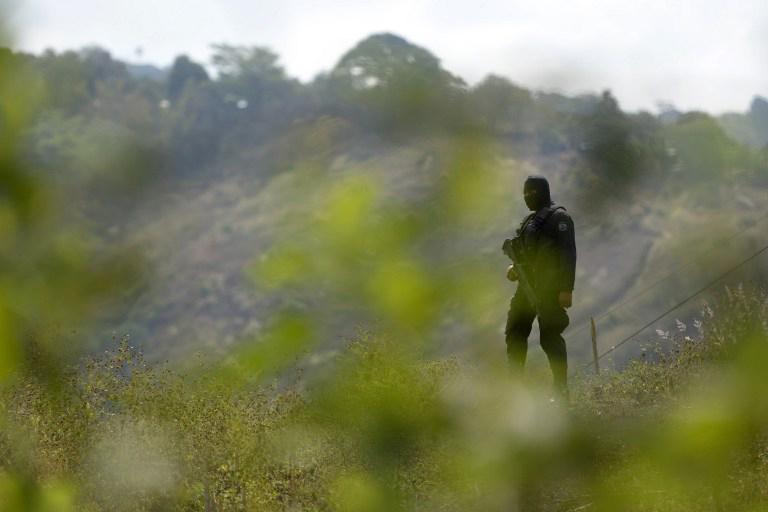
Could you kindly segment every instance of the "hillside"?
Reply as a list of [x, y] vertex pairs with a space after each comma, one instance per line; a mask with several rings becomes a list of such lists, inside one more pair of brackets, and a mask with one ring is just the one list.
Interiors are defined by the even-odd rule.
[[[299, 199], [303, 176], [298, 163], [280, 175], [264, 180], [252, 178], [261, 163], [259, 158], [240, 157], [235, 171], [216, 181], [158, 197], [163, 207], [151, 209], [151, 222], [140, 217], [121, 234], [121, 238], [146, 249], [152, 271], [149, 287], [134, 303], [117, 331], [128, 333], [153, 357], [165, 357], [177, 351], [222, 350], [242, 339], [259, 333], [271, 314], [286, 305], [311, 308], [312, 298], [299, 296], [285, 297], [256, 285], [245, 270], [286, 233], [279, 232], [284, 220], [312, 214], [312, 204]], [[674, 269], [677, 264], [715, 247], [706, 260], [673, 276], [626, 309], [615, 312], [601, 327], [601, 339], [616, 340], [705, 282], [708, 275], [741, 257], [764, 232], [763, 214], [768, 206], [765, 189], [737, 190], [727, 186], [715, 192], [717, 209], [713, 210], [688, 193], [657, 197], [648, 192], [618, 213], [595, 224], [579, 218], [580, 193], [568, 185], [569, 159], [552, 166], [550, 162], [521, 161], [505, 157], [503, 147], [494, 162], [509, 187], [491, 220], [478, 235], [462, 242], [464, 251], [485, 257], [489, 266], [503, 270], [506, 260], [497, 248], [522, 216], [516, 184], [528, 173], [543, 173], [552, 180], [556, 200], [567, 206], [577, 220], [579, 260], [576, 289], [577, 302], [572, 311], [572, 332], [580, 328], [589, 319], [630, 298]], [[353, 174], [373, 178], [395, 198], [415, 194], [435, 170], [434, 157], [450, 145], [450, 141], [421, 140], [416, 143], [392, 145], [379, 141], [369, 150], [370, 140], [351, 140], [330, 149], [324, 158], [323, 179], [330, 186]], [[345, 309], [338, 318], [325, 318], [333, 339], [342, 339], [357, 329], [355, 312]], [[500, 300], [484, 320], [487, 331], [498, 331], [506, 315], [506, 300]], [[579, 360], [589, 355], [588, 330], [568, 342]], [[751, 228], [729, 248], [716, 247], [718, 241], [747, 227]], [[514, 290], [499, 275], [495, 292], [504, 297]], [[452, 350], [468, 350], [459, 340], [448, 338], [443, 341]], [[433, 236], [449, 244], [446, 233], [435, 229]], [[672, 317], [658, 327], [670, 329]], [[490, 338], [483, 343], [496, 344], [499, 340]]]
[[[264, 48], [215, 45], [212, 60], [219, 74], [213, 79], [200, 64], [180, 55], [167, 74], [146, 76], [98, 48], [37, 56], [5, 52], [2, 57], [50, 86], [66, 73], [66, 87], [51, 87], [26, 133], [25, 154], [39, 177], [62, 196], [62, 215], [92, 230], [106, 253], [125, 247], [140, 255], [144, 273], [123, 289], [118, 307], [100, 312], [100, 327], [90, 336], [92, 348], [111, 344], [112, 337], [128, 334], [155, 360], [198, 351], [225, 354], [244, 340], [258, 339], [280, 310], [322, 313], [319, 352], [333, 352], [342, 338], [377, 323], [377, 312], [356, 289], [312, 282], [318, 276], [306, 275], [306, 289], [277, 290], [255, 280], [252, 269], [292, 238], [313, 237], [311, 225], [329, 206], [321, 195], [354, 179], [371, 183], [382, 204], [370, 211], [372, 220], [397, 207], [419, 225], [418, 234], [385, 249], [396, 259], [417, 250], [419, 264], [443, 272], [444, 287], [451, 288], [468, 264], [483, 275], [474, 293], [484, 297], [473, 318], [461, 319], [453, 308], [463, 300], [452, 291], [432, 300], [446, 306], [434, 335], [445, 353], [497, 351], [508, 298], [513, 288], [500, 277], [506, 263], [498, 248], [524, 215], [519, 189], [525, 174], [541, 173], [552, 180], [555, 200], [568, 207], [576, 221], [579, 256], [575, 305], [571, 313], [571, 351], [579, 361], [589, 353], [584, 322], [631, 298], [713, 243], [717, 249], [707, 261], [673, 274], [631, 304], [599, 320], [600, 342], [606, 347], [681, 298], [760, 240], [762, 212], [766, 211], [766, 155], [751, 147], [743, 134], [760, 126], [763, 101], [757, 98], [734, 136], [734, 116], [718, 119], [701, 112], [626, 113], [609, 91], [573, 97], [546, 91], [531, 91], [493, 74], [470, 89], [427, 50], [393, 34], [375, 34], [351, 48], [328, 73], [305, 85], [286, 75], [275, 54]], [[464, 228], [450, 212], [455, 208], [477, 210]], [[749, 226], [750, 230], [726, 248], [716, 243]], [[380, 235], [372, 228], [360, 237], [372, 245]], [[764, 262], [753, 274], [740, 279], [765, 276]]]

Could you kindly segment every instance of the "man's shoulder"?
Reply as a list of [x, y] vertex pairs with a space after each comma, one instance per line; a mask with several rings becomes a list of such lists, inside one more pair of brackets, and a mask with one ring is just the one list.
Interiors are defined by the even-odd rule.
[[547, 207], [543, 208], [537, 212], [537, 216], [543, 221], [550, 223], [555, 221], [566, 220], [570, 220], [571, 216], [570, 215], [564, 206], [557, 204], [553, 204]]
[[569, 213], [562, 207], [557, 207], [557, 209], [553, 211], [547, 223], [548, 229], [552, 232], [563, 232], [573, 230], [573, 220]]
[[551, 216], [553, 220], [564, 221], [571, 221], [572, 218], [568, 211], [563, 206], [557, 205], [554, 210]]

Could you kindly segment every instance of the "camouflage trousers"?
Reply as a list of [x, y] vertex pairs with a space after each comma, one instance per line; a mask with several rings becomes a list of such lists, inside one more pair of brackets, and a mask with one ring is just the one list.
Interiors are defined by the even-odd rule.
[[569, 324], [569, 319], [565, 309], [558, 304], [558, 293], [543, 293], [539, 295], [541, 304], [541, 311], [537, 313], [522, 290], [519, 290], [511, 300], [505, 331], [508, 359], [513, 370], [522, 372], [526, 361], [528, 346], [528, 338], [532, 330], [533, 321], [538, 316], [540, 343], [548, 359], [552, 371], [555, 388], [563, 394], [567, 393], [567, 376], [568, 372], [566, 344], [562, 336], [563, 332]]

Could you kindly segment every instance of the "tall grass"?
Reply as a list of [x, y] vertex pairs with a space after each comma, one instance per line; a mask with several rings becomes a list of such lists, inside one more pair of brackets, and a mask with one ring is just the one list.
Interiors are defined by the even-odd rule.
[[735, 290], [702, 311], [706, 318], [697, 334], [666, 341], [622, 371], [579, 379], [570, 407], [550, 403], [547, 392], [511, 377], [501, 378], [453, 359], [424, 361], [388, 339], [366, 334], [351, 342], [336, 360], [333, 374], [313, 379], [312, 386], [234, 386], [224, 383], [206, 362], [184, 374], [159, 366], [149, 366], [125, 339], [118, 348], [62, 372], [54, 395], [47, 383], [30, 375], [2, 391], [3, 419], [0, 455], [2, 504], [24, 503], [25, 486], [6, 477], [17, 470], [50, 491], [46, 499], [79, 510], [397, 510], [758, 510], [768, 505], [768, 445], [765, 438], [768, 415], [763, 366], [768, 362], [768, 294]]

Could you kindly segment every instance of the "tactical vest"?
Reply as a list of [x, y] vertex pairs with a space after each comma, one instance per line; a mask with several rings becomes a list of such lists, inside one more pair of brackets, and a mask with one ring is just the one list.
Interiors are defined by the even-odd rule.
[[542, 208], [538, 211], [530, 214], [524, 219], [517, 231], [517, 236], [521, 238], [523, 242], [525, 260], [529, 264], [533, 264], [536, 260], [540, 239], [546, 223], [552, 215], [558, 210], [567, 211], [564, 207], [555, 204]]

